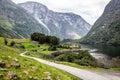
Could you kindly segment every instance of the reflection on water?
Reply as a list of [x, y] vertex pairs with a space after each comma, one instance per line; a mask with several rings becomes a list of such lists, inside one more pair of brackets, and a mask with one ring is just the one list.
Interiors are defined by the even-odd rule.
[[100, 58], [103, 59], [111, 59], [113, 57], [120, 56], [120, 47], [109, 46], [97, 45], [91, 45], [81, 44], [81, 48], [82, 47], [88, 50], [91, 55], [98, 59]]

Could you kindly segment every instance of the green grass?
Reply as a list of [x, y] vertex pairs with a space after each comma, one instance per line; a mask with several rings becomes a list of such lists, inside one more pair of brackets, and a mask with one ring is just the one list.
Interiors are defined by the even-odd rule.
[[120, 71], [120, 68], [111, 68], [111, 70]]
[[22, 43], [23, 46], [24, 44], [25, 49], [28, 50], [33, 50], [38, 48], [38, 46], [32, 43], [25, 42], [27, 43]]
[[[12, 41], [15, 41], [17, 43], [30, 43], [30, 39], [11, 39], [7, 38], [8, 44]], [[2, 37], [0, 37], [0, 44], [4, 44], [4, 38]]]
[[[85, 69], [89, 70], [100, 71], [102, 70], [102, 68], [96, 67], [86, 66], [82, 66], [75, 63], [68, 62], [62, 61], [56, 61], [50, 58], [49, 60], [49, 57], [47, 59], [46, 57], [44, 58], [42, 54], [42, 53], [31, 52], [27, 54], [26, 55], [35, 57], [45, 59], [52, 62], [56, 62], [55, 63], [67, 65], [73, 67], [81, 69]], [[49, 54], [45, 54], [43, 55], [48, 55], [49, 56]]]
[[60, 64], [62, 64], [67, 65], [73, 67], [81, 69], [85, 69], [89, 70], [100, 71], [103, 69], [101, 68], [88, 66], [83, 66], [73, 63], [60, 61], [53, 61]]
[[[14, 72], [20, 77], [24, 80], [29, 80], [29, 76], [33, 77], [37, 77], [39, 79], [37, 80], [41, 80], [46, 77], [46, 73], [45, 75], [44, 72], [49, 72], [51, 74], [52, 80], [56, 80], [57, 76], [58, 78], [59, 76], [60, 80], [80, 80], [80, 79], [70, 74], [55, 68], [45, 65], [34, 60], [33, 60], [19, 56], [19, 52], [20, 53], [22, 52], [18, 49], [9, 47], [10, 46], [6, 46], [2, 44], [0, 44], [0, 60], [2, 60], [6, 62], [6, 67], [4, 67], [8, 69], [8, 71], [7, 72], [1, 71], [0, 70], [0, 75], [3, 75], [3, 78], [6, 80], [8, 77], [7, 76], [9, 72]], [[18, 63], [22, 66], [18, 69], [13, 68], [15, 67], [10, 66], [10, 63], [14, 62], [14, 58], [16, 58], [20, 61]], [[0, 80], [2, 80], [2, 78], [0, 78]], [[27, 45], [26, 43], [25, 45]]]

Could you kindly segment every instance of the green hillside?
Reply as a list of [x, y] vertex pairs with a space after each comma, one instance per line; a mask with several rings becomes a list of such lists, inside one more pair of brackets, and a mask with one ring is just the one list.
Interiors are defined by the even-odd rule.
[[90, 31], [87, 35], [86, 37], [81, 40], [83, 43], [96, 44], [107, 44], [116, 45], [120, 45], [120, 34], [119, 36], [120, 32], [120, 0], [111, 0], [110, 2], [106, 7], [103, 14], [102, 15], [95, 23]]
[[[4, 44], [4, 39], [2, 38], [0, 38], [0, 80], [42, 80], [48, 77], [49, 76], [50, 76], [52, 80], [60, 80], [58, 79], [63, 80], [80, 80], [80, 79], [69, 74], [63, 71], [59, 70], [55, 68], [50, 67], [36, 61], [30, 59], [24, 58], [19, 55], [22, 52], [18, 49], [20, 48], [14, 47], [10, 47], [9, 44], [12, 40], [13, 39], [8, 39], [9, 42], [7, 46], [5, 45]], [[16, 39], [13, 41], [17, 42], [22, 43], [30, 41], [27, 39], [22, 39], [18, 41], [18, 39]], [[21, 66], [14, 66], [16, 65], [20, 64], [19, 65]]]
[[0, 35], [4, 37], [15, 38], [25, 38], [29, 37], [31, 33], [35, 32], [39, 32], [47, 34], [48, 33], [45, 27], [40, 24], [32, 17], [28, 14], [26, 10], [22, 9], [22, 8], [15, 4], [10, 0], [0, 0]]

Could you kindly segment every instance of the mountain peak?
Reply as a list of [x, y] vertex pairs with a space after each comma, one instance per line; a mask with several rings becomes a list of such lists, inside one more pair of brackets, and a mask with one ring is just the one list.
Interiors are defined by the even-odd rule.
[[61, 38], [62, 39], [70, 38], [73, 39], [77, 39], [82, 37], [85, 36], [90, 29], [91, 27], [91, 25], [86, 22], [80, 15], [77, 15], [73, 13], [69, 13], [55, 12], [51, 10], [50, 10], [44, 5], [40, 3], [34, 2], [27, 2], [19, 4], [19, 5], [28, 11], [28, 13], [32, 15], [38, 22], [43, 24], [48, 31], [49, 31], [50, 35], [57, 36]]

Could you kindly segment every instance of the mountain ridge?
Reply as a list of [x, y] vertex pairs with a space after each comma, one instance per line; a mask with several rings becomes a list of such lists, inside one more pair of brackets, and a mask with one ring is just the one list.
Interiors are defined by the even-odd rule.
[[71, 39], [77, 38], [77, 39], [86, 35], [89, 30], [90, 30], [91, 26], [90, 24], [85, 21], [82, 17], [73, 13], [69, 13], [55, 12], [49, 9], [44, 5], [40, 3], [31, 1], [27, 2], [18, 4], [19, 5], [23, 8], [27, 10], [28, 12], [29, 13], [41, 23], [42, 22], [51, 35], [58, 36], [63, 39], [66, 38], [73, 38]]
[[89, 32], [86, 37], [81, 40], [83, 43], [98, 44], [96, 43], [105, 44], [120, 45], [120, 35], [119, 37], [120, 31], [120, 0], [111, 0], [107, 6], [106, 7], [102, 15], [95, 23]]
[[[34, 32], [39, 32], [48, 34], [47, 33], [47, 32], [42, 25], [37, 22], [37, 20], [36, 20], [30, 15], [25, 11], [27, 10], [25, 10], [14, 3], [10, 0], [0, 0], [0, 35], [4, 37], [15, 38], [26, 38], [30, 37], [30, 34]], [[34, 30], [33, 28], [34, 25]]]

